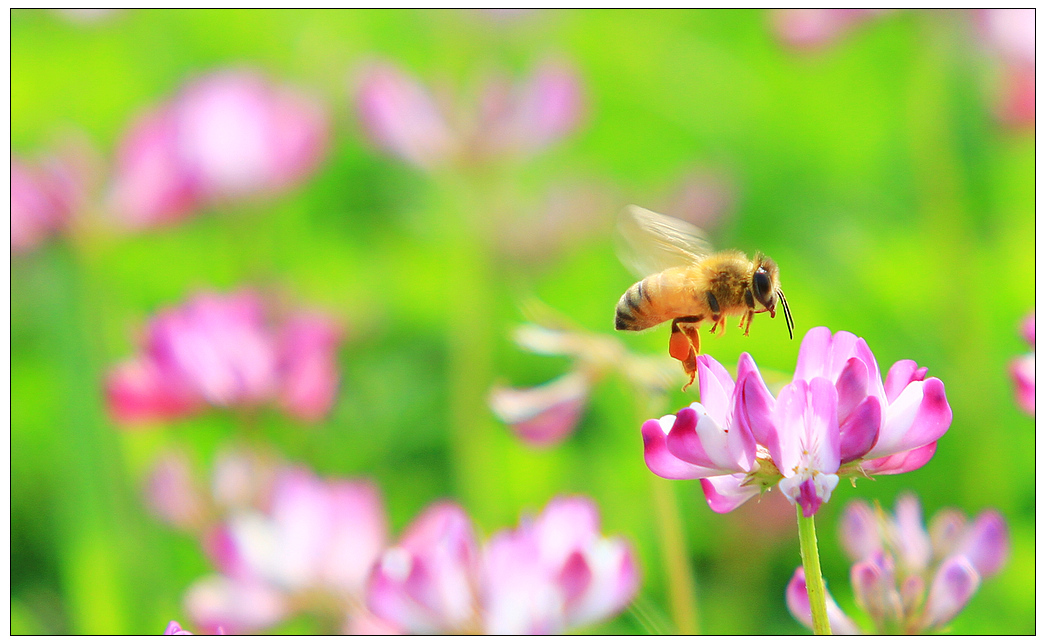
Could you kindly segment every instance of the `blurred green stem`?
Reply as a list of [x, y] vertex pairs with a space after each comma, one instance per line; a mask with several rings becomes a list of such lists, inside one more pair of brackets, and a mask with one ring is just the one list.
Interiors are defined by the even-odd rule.
[[808, 597], [811, 609], [814, 633], [820, 635], [830, 635], [831, 631], [827, 613], [826, 594], [820, 567], [814, 520], [814, 516], [804, 517], [801, 505], [797, 503], [796, 507], [798, 520], [801, 553]]
[[651, 496], [657, 519], [663, 565], [668, 582], [670, 609], [678, 634], [699, 634], [698, 606], [693, 576], [687, 560], [685, 543], [676, 500], [670, 482], [656, 477], [652, 477], [651, 486]]

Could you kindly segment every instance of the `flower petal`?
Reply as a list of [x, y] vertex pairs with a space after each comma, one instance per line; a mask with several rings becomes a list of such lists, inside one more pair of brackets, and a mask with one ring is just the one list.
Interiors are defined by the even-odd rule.
[[861, 467], [868, 474], [899, 474], [919, 469], [931, 459], [935, 452], [937, 443], [933, 442], [928, 445], [897, 454], [863, 462]]
[[953, 619], [966, 604], [979, 586], [980, 576], [968, 560], [963, 555], [949, 559], [942, 563], [931, 585], [923, 617], [922, 630], [929, 630], [942, 626]]
[[1009, 555], [1009, 540], [1006, 522], [999, 513], [993, 510], [987, 510], [979, 515], [963, 538], [955, 552], [956, 555], [964, 555], [982, 578], [995, 575], [1007, 560]]
[[716, 475], [715, 471], [708, 468], [697, 466], [682, 460], [670, 453], [667, 447], [666, 435], [674, 423], [676, 416], [668, 415], [659, 420], [647, 420], [642, 427], [642, 433], [644, 444], [644, 456], [647, 466], [654, 474], [667, 479], [688, 479], [703, 478]]
[[925, 371], [919, 369], [917, 363], [913, 360], [899, 360], [891, 367], [886, 376], [885, 389], [888, 403], [893, 403], [900, 394], [907, 386], [911, 381], [924, 380], [918, 376], [918, 371], [922, 371], [925, 376]]
[[[813, 626], [812, 616], [803, 568], [799, 566], [796, 570], [786, 588], [786, 603], [790, 612], [795, 619], [812, 630]], [[825, 588], [826, 606], [831, 632], [835, 635], [858, 635], [862, 633], [855, 623], [844, 613]]]
[[778, 439], [773, 413], [776, 402], [766, 385], [754, 362], [747, 353], [742, 353], [738, 362], [738, 380], [735, 387], [734, 406], [734, 422], [744, 431], [750, 432], [757, 443], [768, 447], [774, 445], [772, 452], [779, 451], [777, 444]]
[[863, 361], [855, 357], [848, 360], [835, 382], [838, 398], [838, 419], [841, 424], [860, 403], [864, 402], [868, 394], [868, 387], [869, 379], [867, 367]]
[[1035, 408], [1035, 354], [1026, 354], [1015, 359], [1010, 362], [1010, 372], [1015, 384], [1015, 393], [1019, 407], [1027, 414], [1034, 416]]
[[504, 422], [510, 425], [513, 431], [524, 441], [536, 447], [544, 447], [554, 445], [562, 441], [576, 428], [588, 399], [590, 388], [588, 377], [579, 371], [571, 371], [545, 384], [525, 389], [499, 387], [493, 390], [490, 397], [490, 405], [495, 414]]
[[875, 396], [869, 396], [857, 405], [841, 424], [839, 428], [840, 440], [840, 463], [847, 463], [862, 457], [872, 448], [878, 438], [882, 411], [881, 401]]
[[714, 470], [716, 474], [724, 474], [750, 471], [755, 463], [755, 442], [750, 433], [743, 431], [740, 427], [728, 428], [719, 425], [700, 403], [694, 403], [689, 407], [680, 410], [667, 439], [668, 450], [676, 457], [698, 466]]
[[861, 561], [882, 550], [883, 546], [879, 528], [879, 522], [873, 509], [864, 500], [856, 500], [848, 503], [840, 520], [839, 526], [841, 543], [848, 556], [854, 561]]
[[831, 331], [826, 327], [816, 327], [809, 330], [803, 339], [798, 353], [794, 379], [807, 381], [816, 376], [824, 375], [824, 366], [829, 360], [832, 337]]
[[290, 608], [286, 596], [269, 586], [252, 580], [236, 580], [216, 575], [212, 575], [196, 582], [188, 590], [184, 598], [185, 609], [192, 616], [192, 622], [205, 631], [215, 631], [220, 628], [231, 634], [248, 633], [263, 630], [281, 621], [288, 615]]
[[742, 485], [747, 475], [741, 474], [727, 474], [727, 475], [707, 477], [701, 480], [702, 489], [710, 508], [717, 513], [726, 513], [735, 509], [751, 498], [758, 495], [761, 490], [760, 485]]
[[895, 503], [894, 519], [891, 523], [890, 535], [894, 552], [900, 555], [905, 569], [911, 572], [920, 572], [927, 569], [932, 555], [930, 538], [923, 526], [922, 511], [918, 500], [912, 493], [906, 493], [898, 497]]
[[872, 459], [907, 451], [936, 441], [947, 431], [952, 419], [952, 413], [946, 397], [943, 383], [938, 378], [931, 378], [924, 381], [915, 381], [910, 383], [887, 409], [878, 441], [865, 457]]
[[734, 382], [724, 367], [712, 357], [706, 354], [697, 356], [697, 364], [701, 404], [704, 408], [720, 427], [728, 427], [731, 416], [732, 404], [731, 398], [734, 390]]

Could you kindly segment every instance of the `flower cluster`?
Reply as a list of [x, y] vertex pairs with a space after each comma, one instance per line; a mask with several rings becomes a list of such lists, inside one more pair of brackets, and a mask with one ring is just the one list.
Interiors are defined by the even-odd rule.
[[1033, 351], [1012, 360], [1010, 364], [1010, 372], [1015, 384], [1015, 391], [1018, 404], [1023, 411], [1034, 417], [1035, 409], [1035, 324], [1034, 311], [1025, 317], [1020, 326], [1021, 335], [1030, 346]]
[[[206, 549], [218, 572], [195, 582], [185, 596], [186, 609], [195, 623], [210, 631], [221, 627], [234, 634], [264, 630], [302, 610], [310, 610], [340, 622], [346, 632], [357, 632], [357, 622], [370, 625], [375, 619], [364, 610], [361, 597], [368, 573], [386, 543], [387, 521], [378, 490], [368, 481], [339, 479], [323, 480], [303, 468], [286, 466], [273, 470], [271, 484], [264, 487], [266, 493], [252, 503], [238, 503], [227, 509], [224, 519], [206, 533]], [[226, 496], [237, 484], [225, 479]], [[218, 479], [238, 476], [236, 472], [225, 471]], [[234, 468], [243, 463], [230, 462], [223, 467]], [[387, 625], [384, 632], [394, 632]]]
[[775, 484], [792, 503], [801, 505], [804, 516], [812, 516], [830, 497], [840, 478], [902, 473], [922, 467], [935, 453], [937, 439], [948, 429], [952, 416], [940, 379], [926, 377], [927, 370], [906, 359], [893, 364], [883, 383], [876, 360], [864, 340], [844, 331], [834, 335], [824, 326], [809, 330], [801, 345], [793, 380], [774, 398], [749, 354], [743, 353], [739, 358], [736, 383], [722, 366], [707, 354], [698, 358], [701, 400], [675, 414], [645, 422], [642, 428], [646, 463], [653, 473], [668, 479], [699, 479], [711, 509], [726, 513]]
[[545, 447], [557, 444], [571, 434], [577, 425], [594, 384], [612, 371], [618, 371], [631, 380], [640, 389], [652, 392], [665, 392], [671, 387], [673, 368], [668, 360], [632, 355], [617, 338], [582, 332], [548, 328], [531, 324], [519, 327], [515, 335], [516, 342], [525, 349], [542, 355], [567, 355], [575, 361], [570, 371], [544, 384], [529, 388], [494, 387], [490, 396], [490, 405], [495, 414], [524, 442], [537, 447]]
[[[854, 564], [851, 570], [851, 584], [858, 604], [871, 618], [876, 634], [912, 634], [936, 631], [952, 620], [973, 595], [982, 579], [995, 575], [1008, 558], [1009, 541], [1005, 522], [996, 511], [986, 510], [970, 523], [959, 510], [943, 509], [930, 521], [929, 532], [924, 528], [919, 502], [912, 494], [898, 497], [892, 517], [860, 500], [848, 503], [840, 527], [842, 545]], [[787, 604], [795, 618], [810, 627], [811, 620], [804, 575], [800, 566], [786, 590]], [[829, 613], [834, 634], [857, 634], [861, 631], [829, 597]]]
[[431, 506], [407, 529], [397, 546], [386, 550], [373, 573], [367, 592], [370, 610], [409, 633], [553, 634], [602, 620], [624, 609], [638, 590], [639, 576], [632, 551], [623, 539], [601, 537], [596, 507], [582, 496], [553, 499], [538, 517], [524, 518], [517, 529], [498, 532], [480, 547], [473, 526], [462, 509], [448, 502]]
[[172, 99], [138, 117], [119, 145], [110, 199], [112, 211], [126, 227], [143, 228], [176, 221], [197, 210], [225, 201], [266, 194], [291, 186], [315, 168], [324, 155], [328, 138], [328, 123], [324, 108], [315, 100], [290, 87], [273, 84], [256, 72], [245, 70], [221, 70], [191, 81]]
[[563, 64], [551, 62], [543, 63], [524, 83], [515, 85], [500, 79], [487, 83], [482, 89], [478, 107], [459, 115], [442, 108], [436, 99], [417, 81], [390, 63], [383, 62], [370, 65], [360, 73], [355, 92], [357, 112], [365, 134], [375, 145], [423, 169], [431, 169], [453, 163], [479, 162], [496, 157], [529, 155], [548, 147], [574, 130], [581, 118], [583, 93], [576, 72]]
[[339, 384], [335, 354], [342, 334], [337, 325], [320, 313], [298, 312], [276, 327], [268, 322], [262, 301], [253, 293], [244, 291], [227, 295], [200, 293], [181, 306], [159, 312], [148, 324], [141, 354], [116, 366], [107, 377], [106, 393], [109, 410], [118, 423], [129, 424], [176, 419], [195, 413], [208, 404], [219, 407], [255, 407], [271, 400], [291, 416], [307, 421], [317, 421], [329, 411]]

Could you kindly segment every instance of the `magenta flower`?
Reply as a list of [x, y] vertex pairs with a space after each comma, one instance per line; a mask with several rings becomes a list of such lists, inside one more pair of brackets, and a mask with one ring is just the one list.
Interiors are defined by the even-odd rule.
[[331, 320], [312, 313], [295, 315], [278, 327], [269, 323], [261, 300], [252, 293], [244, 291], [225, 296], [212, 293], [200, 293], [181, 306], [160, 312], [149, 322], [142, 354], [116, 366], [107, 377], [106, 392], [110, 412], [121, 425], [175, 419], [197, 412], [206, 405], [221, 407], [254, 407], [273, 401], [289, 415], [305, 421], [316, 421], [330, 410], [338, 380], [335, 356], [341, 333]]
[[11, 160], [11, 248], [13, 254], [24, 254], [38, 247], [48, 239], [67, 229], [74, 218], [86, 207], [95, 169], [90, 150], [71, 148], [49, 157], [41, 163], [31, 164], [12, 155]]
[[221, 70], [191, 81], [173, 99], [139, 116], [119, 146], [111, 197], [112, 210], [125, 225], [139, 229], [179, 220], [196, 210], [233, 200], [273, 194], [294, 185], [313, 171], [325, 154], [329, 136], [327, 118], [319, 102], [288, 87], [272, 84], [258, 73], [244, 70]]
[[414, 521], [397, 546], [386, 551], [372, 575], [368, 590], [368, 604], [373, 612], [410, 633], [554, 634], [608, 618], [624, 609], [638, 590], [639, 577], [634, 557], [624, 539], [600, 537], [598, 513], [591, 501], [581, 497], [555, 498], [535, 520], [524, 518], [518, 529], [501, 531], [480, 547], [470, 521], [462, 509], [451, 503], [435, 504]]
[[386, 543], [387, 521], [378, 491], [368, 481], [322, 480], [302, 468], [279, 469], [264, 508], [242, 508], [233, 512], [209, 534], [206, 547], [219, 572], [195, 583], [186, 594], [186, 607], [195, 622], [209, 628], [221, 626], [236, 634], [267, 629], [301, 610], [336, 611], [338, 620], [350, 615], [366, 619], [361, 602], [366, 578]]
[[1026, 413], [1034, 417], [1035, 409], [1035, 326], [1034, 311], [1025, 317], [1021, 324], [1021, 335], [1031, 347], [1033, 351], [1014, 359], [1010, 363], [1010, 372], [1014, 381], [1016, 398], [1019, 406]]
[[665, 391], [670, 387], [672, 367], [669, 361], [630, 354], [618, 339], [607, 336], [524, 324], [516, 331], [515, 338], [519, 345], [532, 352], [545, 355], [567, 355], [575, 361], [570, 371], [544, 384], [522, 389], [497, 386], [492, 389], [489, 401], [492, 411], [522, 440], [533, 447], [546, 448], [560, 443], [575, 430], [582, 416], [592, 388], [613, 370], [619, 372], [638, 388], [647, 391]]
[[[841, 540], [846, 552], [855, 563], [851, 569], [851, 582], [858, 605], [870, 616], [877, 634], [913, 634], [937, 631], [951, 621], [970, 599], [983, 579], [998, 573], [1008, 557], [1009, 541], [1005, 522], [997, 512], [988, 509], [970, 523], [958, 510], [943, 509], [932, 519], [928, 532], [923, 526], [921, 509], [918, 501], [911, 493], [898, 497], [892, 517], [862, 501], [851, 502], [846, 508], [840, 527]], [[810, 626], [809, 607], [799, 604], [806, 595], [800, 567], [786, 593], [790, 610], [799, 621]], [[839, 623], [853, 625], [836, 607]], [[855, 629], [837, 630], [833, 619], [833, 632], [857, 633]]]
[[514, 87], [502, 81], [489, 82], [481, 92], [482, 98], [479, 108], [462, 109], [463, 119], [447, 111], [420, 83], [390, 63], [374, 63], [362, 71], [354, 89], [357, 114], [367, 138], [378, 147], [412, 164], [427, 170], [462, 162], [480, 163], [499, 156], [526, 156], [545, 149], [573, 132], [580, 121], [582, 112], [582, 92], [577, 73], [566, 65], [549, 62], [541, 64], [528, 79]]
[[768, 390], [752, 358], [745, 352], [739, 357], [737, 382], [709, 355], [698, 356], [701, 402], [658, 420], [647, 421], [642, 428], [647, 466], [657, 475], [672, 479], [700, 479], [710, 507], [717, 512], [729, 512], [776, 483], [787, 499], [802, 506], [804, 516], [811, 517], [830, 496], [840, 478], [902, 473], [921, 467], [933, 456], [937, 440], [950, 426], [951, 412], [940, 380], [926, 377], [926, 370], [907, 359], [894, 364], [883, 383], [876, 361], [864, 340], [846, 332], [832, 333], [824, 326], [809, 330], [800, 348], [795, 375], [775, 399]]

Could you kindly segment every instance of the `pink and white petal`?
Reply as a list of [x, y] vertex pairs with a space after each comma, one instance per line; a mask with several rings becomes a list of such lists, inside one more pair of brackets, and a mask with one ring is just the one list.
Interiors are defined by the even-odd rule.
[[734, 382], [724, 367], [707, 353], [697, 356], [697, 373], [699, 382], [701, 405], [720, 427], [728, 427], [732, 408], [732, 402], [731, 398], [734, 390]]
[[584, 557], [591, 574], [591, 582], [587, 585], [586, 590], [573, 601], [567, 603], [567, 626], [577, 627], [601, 621], [621, 611], [632, 601], [639, 587], [639, 572], [635, 558], [629, 545], [621, 538], [601, 538], [584, 551]]
[[729, 474], [720, 476], [714, 476], [701, 479], [702, 489], [709, 507], [717, 513], [728, 513], [759, 494], [761, 490], [760, 485], [743, 485], [746, 474]]
[[939, 439], [947, 430], [951, 423], [952, 413], [946, 397], [943, 383], [938, 378], [930, 378], [924, 381], [915, 381], [910, 383], [887, 409], [878, 441], [865, 457], [874, 459], [906, 451], [926, 445]]
[[191, 465], [187, 456], [180, 452], [171, 451], [162, 455], [154, 465], [146, 483], [146, 500], [151, 510], [164, 521], [178, 528], [188, 530], [201, 526], [205, 515], [205, 501], [194, 479]]
[[670, 453], [684, 461], [713, 470], [718, 474], [724, 474], [749, 471], [754, 467], [756, 446], [754, 439], [749, 433], [737, 427], [731, 433], [729, 428], [720, 426], [705, 410], [700, 403], [694, 403], [690, 406], [679, 411], [672, 429], [667, 437], [667, 446]]
[[[812, 616], [803, 568], [799, 566], [796, 570], [786, 588], [786, 603], [790, 612], [794, 618], [808, 628], [813, 629]], [[831, 632], [835, 635], [858, 635], [862, 633], [855, 623], [843, 612], [826, 589], [826, 605]]]
[[490, 405], [495, 414], [504, 422], [510, 425], [515, 433], [525, 442], [538, 447], [550, 446], [558, 443], [571, 434], [577, 426], [589, 397], [590, 387], [589, 378], [581, 372], [571, 371], [543, 385], [524, 389], [498, 387], [493, 390], [490, 397]]
[[180, 624], [176, 621], [172, 620], [169, 623], [165, 630], [164, 629], [163, 635], [193, 635], [193, 633], [189, 631], [182, 628]]
[[904, 359], [897, 362], [891, 367], [887, 374], [885, 384], [885, 390], [888, 403], [893, 403], [910, 382], [924, 379], [918, 376], [921, 370], [925, 376], [925, 371], [919, 369], [917, 363], [913, 360]]
[[811, 475], [786, 477], [779, 482], [779, 489], [789, 501], [802, 507], [804, 517], [811, 517], [817, 512], [823, 503], [830, 500], [831, 495], [838, 483], [839, 477], [834, 474], [827, 474], [816, 472]]
[[855, 599], [857, 603], [880, 628], [884, 623], [891, 624], [898, 623], [903, 617], [904, 604], [900, 594], [896, 589], [895, 570], [893, 562], [889, 557], [878, 551], [867, 559], [858, 562], [851, 568], [850, 577]]
[[825, 375], [825, 366], [829, 361], [832, 338], [831, 331], [826, 327], [816, 327], [809, 330], [803, 339], [798, 353], [794, 379], [807, 381], [816, 376]]
[[374, 485], [368, 482], [340, 480], [328, 483], [328, 491], [333, 523], [325, 548], [326, 553], [319, 568], [319, 576], [328, 585], [341, 589], [350, 594], [359, 595], [373, 566], [385, 546], [388, 534], [387, 521], [380, 493]]
[[983, 578], [995, 575], [1007, 561], [1009, 554], [1009, 540], [1006, 522], [1000, 514], [993, 510], [987, 510], [979, 515], [963, 537], [954, 554], [964, 556], [979, 574]]
[[676, 419], [675, 415], [667, 415], [658, 420], [649, 420], [644, 423], [641, 430], [644, 443], [644, 457], [647, 467], [655, 474], [663, 478], [677, 480], [703, 478], [717, 475], [715, 470], [695, 465], [681, 460], [668, 451], [666, 436], [671, 429]]
[[882, 405], [880, 399], [875, 396], [868, 396], [846, 417], [839, 427], [839, 457], [840, 463], [848, 463], [864, 456], [874, 445], [878, 437], [881, 424]]
[[184, 600], [185, 609], [202, 631], [214, 631], [221, 629], [230, 634], [254, 633], [269, 628], [286, 618], [290, 612], [288, 598], [277, 590], [260, 582], [248, 580], [235, 580], [215, 575], [196, 581], [187, 591]]
[[396, 625], [389, 621], [381, 619], [366, 609], [359, 609], [349, 614], [344, 629], [345, 634], [356, 635], [400, 635], [405, 634]]
[[441, 613], [441, 603], [434, 575], [419, 557], [400, 547], [395, 547], [387, 550], [374, 568], [367, 587], [367, 607], [377, 617], [390, 623], [398, 630], [412, 634], [436, 634], [457, 626], [452, 619]]
[[866, 461], [861, 464], [862, 470], [869, 475], [879, 474], [883, 475], [904, 473], [920, 468], [928, 462], [936, 452], [936, 441], [927, 445], [904, 452]]
[[260, 556], [254, 563], [255, 567], [282, 585], [289, 588], [301, 588], [314, 584], [329, 564], [325, 560], [330, 537], [334, 529], [335, 514], [330, 493], [325, 483], [309, 471], [300, 467], [283, 472], [275, 482], [269, 513], [272, 523], [277, 551], [267, 556]]
[[841, 545], [852, 561], [860, 561], [869, 557], [883, 548], [879, 527], [879, 521], [874, 511], [869, 504], [862, 500], [856, 500], [848, 503], [840, 520], [839, 528]]
[[904, 493], [895, 501], [894, 519], [891, 523], [891, 537], [893, 550], [901, 556], [906, 570], [914, 572], [920, 572], [926, 570], [932, 557], [932, 547], [930, 537], [923, 526], [922, 511], [918, 500], [912, 493]]
[[943, 626], [953, 619], [966, 604], [980, 585], [980, 576], [971, 563], [962, 556], [956, 556], [943, 562], [932, 582], [923, 615], [922, 630], [930, 630]]
[[569, 497], [558, 497], [551, 500], [543, 511], [533, 520], [533, 535], [539, 548], [543, 560], [550, 562], [553, 567], [559, 568], [572, 552], [585, 549], [599, 538], [599, 514], [595, 503], [583, 496], [571, 496]]

